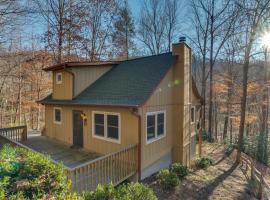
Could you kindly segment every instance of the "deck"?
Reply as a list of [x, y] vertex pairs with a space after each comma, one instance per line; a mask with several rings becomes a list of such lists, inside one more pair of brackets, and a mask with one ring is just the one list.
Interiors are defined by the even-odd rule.
[[100, 155], [94, 152], [87, 151], [80, 149], [76, 149], [41, 135], [40, 133], [27, 131], [27, 126], [20, 126], [14, 127], [0, 129], [0, 149], [3, 144], [9, 143], [13, 146], [17, 146], [41, 153], [49, 156], [54, 163], [61, 163], [64, 165], [67, 176], [72, 182], [72, 190], [80, 193], [89, 190], [94, 190], [98, 184], [105, 184], [112, 183], [113, 185], [117, 185], [137, 173], [137, 153], [138, 151], [137, 144], [129, 146], [118, 151], [105, 155]]
[[36, 151], [49, 156], [50, 158], [58, 163], [63, 163], [63, 165], [70, 168], [74, 168], [82, 164], [90, 161], [102, 156], [102, 155], [95, 153], [96, 152], [85, 151], [81, 149], [75, 149], [51, 139], [48, 138], [39, 134], [29, 134], [27, 140], [20, 142], [24, 145]]

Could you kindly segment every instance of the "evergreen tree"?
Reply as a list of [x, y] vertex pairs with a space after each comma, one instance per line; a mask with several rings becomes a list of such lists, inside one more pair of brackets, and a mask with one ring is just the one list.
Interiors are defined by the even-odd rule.
[[129, 9], [127, 1], [125, 0], [124, 4], [120, 6], [116, 19], [114, 23], [114, 31], [112, 35], [112, 41], [114, 48], [114, 52], [113, 52], [117, 57], [122, 58], [128, 59], [131, 53], [131, 51], [134, 51], [135, 47], [135, 42], [134, 44], [133, 39], [135, 35], [135, 31], [134, 20], [131, 15], [131, 13]]

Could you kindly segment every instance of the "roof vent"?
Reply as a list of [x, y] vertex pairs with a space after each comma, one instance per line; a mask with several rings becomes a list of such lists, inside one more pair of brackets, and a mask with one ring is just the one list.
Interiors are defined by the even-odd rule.
[[186, 37], [179, 37], [179, 42], [186, 42]]

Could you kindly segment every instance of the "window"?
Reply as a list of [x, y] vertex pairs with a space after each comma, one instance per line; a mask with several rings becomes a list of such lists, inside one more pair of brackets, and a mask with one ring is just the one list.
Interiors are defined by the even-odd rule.
[[194, 123], [195, 121], [195, 107], [193, 107], [195, 106], [191, 107], [191, 123]]
[[57, 73], [56, 76], [56, 84], [61, 84], [62, 82], [62, 73]]
[[147, 143], [150, 143], [159, 139], [165, 136], [165, 128], [166, 130], [165, 121], [165, 111], [158, 111], [160, 112], [155, 112], [147, 113], [146, 116], [146, 123], [147, 125], [146, 130], [147, 134], [146, 135], [147, 139]]
[[92, 132], [93, 136], [94, 137], [107, 140], [116, 142], [120, 143], [120, 114], [116, 113], [109, 113], [97, 112], [93, 112], [93, 128]]
[[61, 110], [62, 112], [61, 108], [54, 108], [54, 123], [59, 124], [61, 124]]

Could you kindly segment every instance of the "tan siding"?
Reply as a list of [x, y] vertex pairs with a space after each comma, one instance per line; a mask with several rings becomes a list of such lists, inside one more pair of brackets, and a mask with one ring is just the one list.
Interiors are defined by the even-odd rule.
[[109, 70], [111, 69], [111, 66], [100, 66], [96, 67], [80, 67], [72, 68], [70, 69], [74, 75], [74, 96], [76, 96], [89, 86], [91, 84], [101, 77], [101, 76]]
[[[87, 125], [84, 125], [84, 148], [88, 150], [103, 154], [107, 154], [125, 147], [132, 144], [138, 144], [138, 120], [136, 116], [132, 114], [130, 109], [124, 108], [111, 108], [97, 107], [75, 106], [77, 107], [69, 106], [54, 106], [62, 108], [62, 124], [55, 124], [53, 121], [53, 106], [46, 106], [46, 126], [45, 124], [46, 135], [53, 138], [66, 143], [72, 146], [73, 140], [72, 110], [79, 110], [86, 114], [87, 118]], [[120, 113], [121, 119], [121, 144], [119, 144], [95, 138], [92, 137], [92, 111], [100, 111], [109, 112]]]
[[[72, 99], [73, 95], [73, 78], [72, 74], [66, 71], [62, 70], [60, 71], [54, 71], [53, 74], [53, 98], [56, 99], [63, 99], [67, 100], [68, 99]], [[62, 73], [62, 84], [56, 84], [56, 74], [58, 73]]]
[[195, 108], [195, 123], [191, 124], [191, 136], [195, 135], [197, 127], [198, 122], [200, 118], [200, 109], [199, 109], [201, 104], [200, 103], [200, 99], [199, 99], [195, 96], [193, 92], [192, 93], [192, 106], [196, 107]]
[[[142, 153], [141, 157], [142, 161], [142, 169], [146, 168], [148, 166], [159, 159], [163, 156], [172, 151], [172, 134], [174, 126], [172, 125], [173, 121], [173, 106], [169, 106], [163, 105], [165, 106], [159, 106], [147, 107], [145, 106], [139, 110], [142, 117], [142, 131], [141, 129], [142, 135], [142, 150], [141, 148]], [[146, 113], [148, 112], [152, 112], [155, 111], [166, 111], [166, 136], [156, 141], [151, 142], [153, 143], [146, 144]]]
[[[140, 110], [142, 118], [142, 170], [159, 159], [167, 153], [172, 151], [172, 156], [173, 162], [180, 162], [189, 165], [189, 152], [190, 134], [191, 130], [190, 121], [191, 84], [190, 59], [190, 50], [187, 46], [180, 44], [173, 50], [177, 51], [179, 56], [175, 64], [164, 78], [151, 96]], [[146, 112], [159, 111], [164, 109], [166, 112], [166, 137], [152, 143], [146, 145]]]

